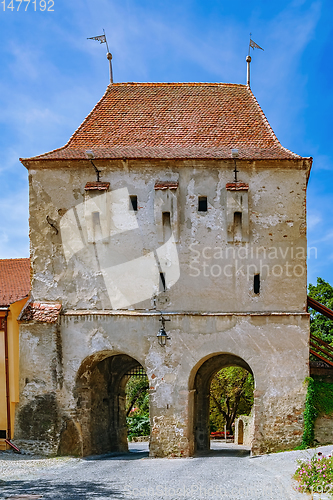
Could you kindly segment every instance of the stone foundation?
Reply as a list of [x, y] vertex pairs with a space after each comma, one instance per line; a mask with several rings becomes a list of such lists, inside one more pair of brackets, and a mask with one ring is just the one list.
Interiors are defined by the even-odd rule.
[[189, 439], [185, 436], [186, 428], [174, 417], [161, 416], [159, 417], [154, 417], [151, 433], [150, 444], [150, 456], [155, 458], [172, 457], [187, 457], [190, 455], [189, 448]]

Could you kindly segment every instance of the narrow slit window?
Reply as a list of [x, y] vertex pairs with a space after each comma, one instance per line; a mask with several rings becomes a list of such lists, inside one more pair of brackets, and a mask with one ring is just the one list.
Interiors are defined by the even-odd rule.
[[207, 197], [205, 196], [199, 196], [198, 199], [198, 211], [201, 212], [207, 212], [208, 207], [207, 202]]
[[95, 227], [99, 225], [100, 225], [100, 212], [92, 212], [92, 216], [93, 226]]
[[234, 215], [234, 240], [235, 242], [239, 242], [242, 241], [242, 213], [240, 212], [235, 212]]
[[166, 284], [165, 277], [165, 273], [161, 272], [160, 273], [160, 278], [159, 289], [160, 293], [162, 291], [166, 291]]
[[102, 233], [100, 216], [100, 212], [92, 212], [92, 216], [93, 234], [93, 241], [96, 242], [101, 239], [102, 239]]
[[260, 292], [260, 274], [255, 274], [254, 277], [254, 284], [253, 289], [255, 294], [259, 294]]
[[165, 242], [169, 240], [171, 236], [171, 221], [170, 212], [162, 212], [162, 216], [163, 234], [163, 241]]
[[129, 207], [131, 211], [137, 211], [138, 207], [137, 199], [137, 195], [130, 195]]

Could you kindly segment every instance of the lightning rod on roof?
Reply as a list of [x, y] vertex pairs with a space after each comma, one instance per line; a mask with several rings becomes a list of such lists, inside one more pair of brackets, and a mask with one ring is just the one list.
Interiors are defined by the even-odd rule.
[[254, 51], [255, 48], [262, 50], [265, 50], [257, 44], [251, 39], [252, 33], [250, 33], [250, 38], [249, 45], [248, 54], [246, 58], [247, 66], [247, 85], [250, 89], [250, 66], [251, 60], [250, 51], [251, 47]]
[[112, 61], [112, 55], [109, 51], [109, 49], [105, 33], [105, 31], [103, 28], [103, 32], [104, 34], [99, 36], [87, 38], [88, 39], [90, 39], [100, 41], [100, 43], [106, 43], [107, 51], [107, 58], [109, 62], [110, 72], [110, 81], [111, 85], [113, 82], [113, 78]]

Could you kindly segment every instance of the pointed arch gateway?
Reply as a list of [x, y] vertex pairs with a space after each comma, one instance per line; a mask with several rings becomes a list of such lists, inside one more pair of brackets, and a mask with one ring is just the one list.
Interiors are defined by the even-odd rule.
[[210, 387], [214, 375], [222, 369], [232, 366], [240, 367], [245, 369], [252, 375], [254, 375], [252, 369], [246, 361], [238, 356], [228, 353], [215, 353], [201, 360], [192, 371], [192, 375], [190, 379], [190, 391], [193, 395], [192, 408], [192, 425], [193, 431], [192, 440], [194, 453], [206, 451], [210, 450], [210, 427], [209, 423], [210, 403]]
[[125, 391], [126, 385], [133, 373], [139, 368], [144, 369], [142, 365], [134, 358], [125, 354], [116, 354], [108, 352], [101, 352], [88, 357], [84, 360], [78, 373], [74, 393], [77, 404], [77, 418], [81, 433], [81, 452], [82, 456], [112, 452], [128, 452], [128, 447], [126, 417], [126, 395]]

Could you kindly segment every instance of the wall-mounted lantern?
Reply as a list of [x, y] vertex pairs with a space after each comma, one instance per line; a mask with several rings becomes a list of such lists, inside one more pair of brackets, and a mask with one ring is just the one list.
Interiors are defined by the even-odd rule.
[[157, 338], [159, 343], [161, 346], [165, 346], [167, 340], [170, 340], [170, 338], [167, 334], [165, 328], [165, 321], [170, 321], [170, 319], [165, 319], [161, 312], [161, 318], [158, 320], [161, 321], [161, 327], [157, 334]]

